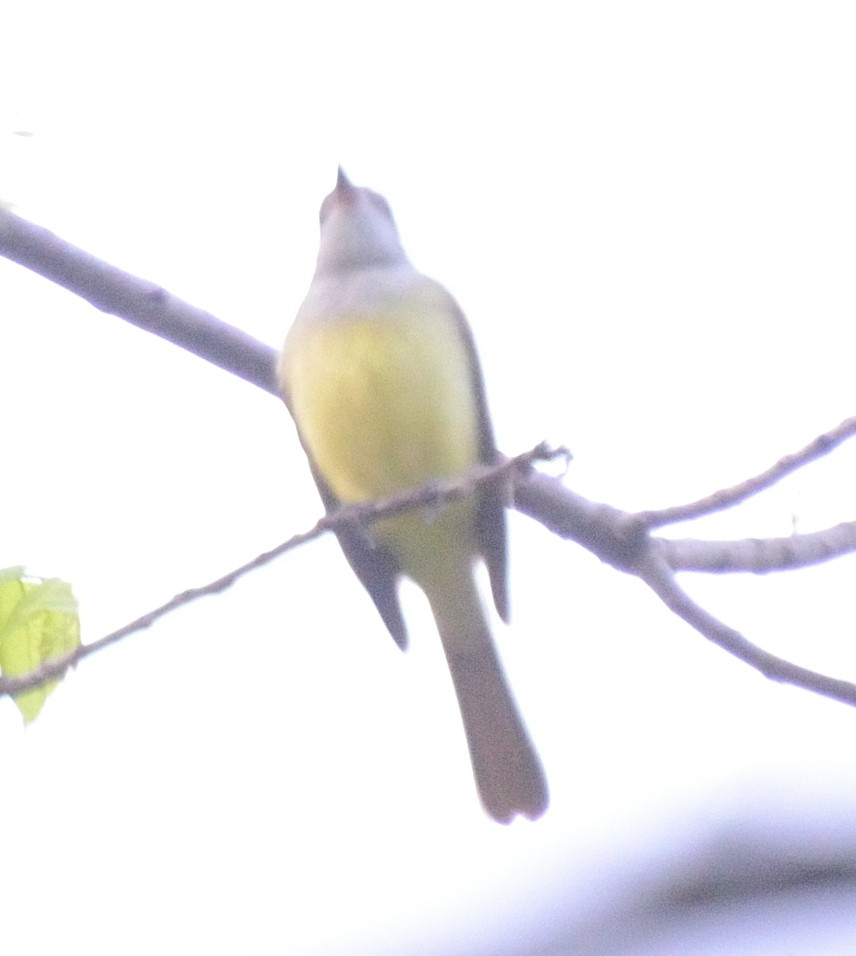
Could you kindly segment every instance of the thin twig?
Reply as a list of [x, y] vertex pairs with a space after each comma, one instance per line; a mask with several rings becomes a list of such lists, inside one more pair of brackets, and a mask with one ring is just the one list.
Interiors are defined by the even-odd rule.
[[69, 653], [46, 662], [31, 672], [13, 677], [0, 677], [0, 697], [35, 688], [60, 675], [83, 659], [135, 633], [148, 628], [167, 614], [195, 600], [224, 591], [246, 574], [267, 564], [283, 554], [327, 532], [356, 524], [363, 525], [426, 505], [433, 506], [468, 495], [480, 484], [511, 479], [513, 475], [528, 471], [534, 462], [567, 455], [566, 449], [552, 449], [542, 442], [531, 450], [495, 465], [485, 465], [474, 468], [459, 480], [433, 483], [380, 501], [342, 507], [318, 520], [311, 529], [293, 536], [276, 547], [255, 557], [250, 561], [207, 584], [181, 592], [165, 603], [113, 632], [87, 644], [81, 645]]
[[779, 481], [789, 474], [828, 453], [844, 441], [856, 434], [856, 416], [845, 420], [833, 429], [817, 437], [800, 450], [785, 456], [768, 469], [733, 486], [719, 490], [693, 502], [664, 509], [637, 513], [636, 518], [649, 529], [692, 519], [731, 507], [755, 495]]
[[673, 570], [720, 573], [748, 572], [757, 574], [799, 569], [838, 558], [856, 551], [856, 522], [846, 522], [814, 532], [775, 538], [727, 540], [670, 539], [655, 538], [661, 555]]
[[856, 708], [856, 684], [828, 676], [797, 665], [757, 647], [737, 631], [729, 627], [693, 601], [679, 585], [672, 570], [653, 550], [639, 570], [639, 576], [673, 612], [703, 636], [733, 656], [757, 670], [770, 680], [790, 684]]

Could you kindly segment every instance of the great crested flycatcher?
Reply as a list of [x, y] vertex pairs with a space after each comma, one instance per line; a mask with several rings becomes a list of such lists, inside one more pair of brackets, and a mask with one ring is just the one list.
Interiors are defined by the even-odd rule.
[[[458, 479], [478, 464], [498, 461], [473, 339], [462, 310], [442, 286], [416, 271], [403, 250], [389, 206], [380, 194], [351, 184], [340, 169], [337, 184], [321, 205], [321, 238], [316, 270], [306, 297], [287, 336], [278, 365], [278, 379], [326, 508], [380, 499], [436, 481]], [[535, 820], [547, 809], [548, 797], [544, 773], [508, 688], [474, 581], [473, 564], [479, 557], [486, 563], [497, 613], [507, 621], [506, 538], [503, 489], [495, 485], [481, 485], [473, 494], [439, 507], [434, 504], [362, 527], [340, 530], [337, 535], [350, 565], [368, 591], [395, 641], [404, 648], [407, 638], [397, 593], [397, 578], [407, 575], [425, 592], [435, 618], [459, 704], [478, 790], [484, 807], [493, 819], [507, 824], [518, 813]]]

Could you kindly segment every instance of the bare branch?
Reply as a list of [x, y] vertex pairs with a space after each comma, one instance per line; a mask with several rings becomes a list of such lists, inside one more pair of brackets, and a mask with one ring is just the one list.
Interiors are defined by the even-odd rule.
[[[580, 544], [614, 567], [639, 576], [673, 612], [706, 638], [772, 680], [787, 683], [856, 707], [856, 685], [801, 667], [761, 649], [693, 602], [677, 583], [673, 570], [763, 570], [760, 555], [769, 562], [779, 560], [779, 567], [793, 567], [797, 559], [808, 565], [856, 548], [856, 525], [845, 525], [812, 535], [792, 536], [799, 541], [778, 538], [768, 541], [728, 542], [736, 557], [726, 548], [717, 552], [716, 542], [671, 541], [649, 536], [640, 516], [587, 500], [542, 475], [535, 474], [518, 480], [515, 486], [515, 504], [518, 509], [535, 517], [553, 532]], [[718, 562], [716, 566], [695, 568], [690, 565], [692, 558], [701, 566], [707, 548]]]
[[277, 396], [274, 373], [275, 355], [274, 350], [235, 327], [171, 295], [160, 287], [114, 267], [59, 238], [49, 231], [0, 208], [0, 254], [18, 263], [76, 294], [101, 311], [115, 315], [190, 352], [207, 361]]
[[572, 491], [556, 479], [536, 472], [517, 479], [514, 485], [514, 508], [528, 515], [559, 536], [577, 543], [593, 553], [603, 561], [621, 570], [633, 571], [646, 552], [650, 542], [647, 529], [634, 515], [609, 505], [589, 500]]
[[[471, 490], [473, 481], [494, 480], [507, 468], [515, 493], [515, 506], [563, 537], [574, 540], [616, 568], [640, 576], [672, 610], [705, 637], [771, 679], [789, 683], [848, 704], [856, 705], [856, 685], [813, 672], [765, 652], [695, 604], [676, 584], [674, 569], [766, 571], [815, 563], [855, 549], [856, 528], [852, 522], [812, 534], [766, 541], [728, 542], [667, 541], [650, 537], [650, 529], [704, 515], [739, 503], [829, 451], [856, 432], [856, 418], [851, 418], [755, 477], [686, 505], [634, 515], [581, 497], [564, 487], [560, 481], [536, 474], [521, 474], [519, 458], [486, 473], [466, 479], [464, 488], [431, 487], [383, 503], [346, 509], [321, 519], [314, 528], [204, 587], [191, 589], [121, 629], [21, 677], [0, 679], [0, 694], [17, 693], [58, 675], [81, 659], [151, 624], [172, 610], [199, 597], [223, 590], [241, 575], [319, 534], [351, 522], [363, 522]], [[102, 311], [112, 313], [177, 345], [277, 396], [274, 375], [275, 350], [157, 287], [119, 270], [0, 208], [0, 253], [74, 292]], [[540, 448], [524, 457], [529, 461], [544, 455]]]
[[785, 456], [772, 466], [759, 474], [728, 488], [722, 489], [693, 502], [656, 511], [640, 512], [636, 517], [650, 529], [692, 519], [731, 507], [765, 490], [799, 468], [827, 454], [844, 441], [856, 434], [856, 416], [846, 419], [833, 429], [817, 437], [800, 450]]
[[319, 519], [311, 529], [293, 536], [273, 549], [264, 553], [208, 584], [181, 592], [165, 603], [108, 635], [49, 661], [28, 673], [12, 677], [0, 677], [0, 697], [32, 689], [59, 676], [85, 658], [132, 634], [148, 628], [169, 613], [195, 600], [224, 591], [243, 576], [324, 533], [355, 524], [363, 525], [423, 506], [435, 507], [442, 503], [470, 494], [479, 484], [512, 479], [514, 475], [530, 470], [533, 463], [567, 455], [566, 449], [551, 449], [543, 442], [531, 450], [492, 466], [479, 466], [457, 481], [438, 482], [379, 501], [343, 507]]
[[797, 665], [761, 649], [747, 640], [737, 631], [727, 626], [692, 600], [678, 584], [673, 571], [653, 550], [638, 570], [640, 577], [673, 612], [706, 638], [727, 652], [755, 669], [771, 680], [793, 685], [851, 706], [856, 706], [856, 684], [828, 676]]
[[675, 540], [657, 539], [661, 554], [671, 568], [676, 571], [764, 573], [801, 568], [831, 560], [856, 551], [856, 522], [846, 522], [816, 532], [764, 539], [716, 540], [683, 539]]

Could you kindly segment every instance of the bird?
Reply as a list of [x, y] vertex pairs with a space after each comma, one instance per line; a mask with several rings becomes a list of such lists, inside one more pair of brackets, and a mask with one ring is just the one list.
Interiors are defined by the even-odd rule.
[[[438, 481], [459, 479], [478, 465], [501, 462], [487, 408], [483, 378], [469, 324], [454, 298], [438, 283], [417, 271], [406, 255], [388, 201], [376, 191], [353, 185], [340, 167], [336, 183], [321, 205], [319, 253], [310, 286], [285, 339], [277, 364], [277, 380], [328, 514], [341, 506], [379, 500]], [[508, 622], [505, 487], [487, 483], [457, 500], [431, 504], [365, 525], [340, 526], [336, 533], [346, 559], [369, 594], [394, 641], [404, 650], [408, 639], [398, 594], [399, 578], [408, 577], [425, 593], [435, 620], [459, 706], [478, 795], [489, 817], [506, 824], [519, 815], [535, 820], [545, 812], [549, 797], [543, 766], [515, 704], [494, 643], [473, 573], [479, 559], [486, 564], [498, 616]]]

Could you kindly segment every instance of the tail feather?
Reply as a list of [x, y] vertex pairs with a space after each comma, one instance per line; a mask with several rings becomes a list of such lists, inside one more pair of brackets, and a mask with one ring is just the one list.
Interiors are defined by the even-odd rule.
[[543, 769], [515, 706], [493, 646], [478, 654], [454, 653], [447, 657], [464, 726], [474, 774], [481, 801], [491, 817], [501, 823], [508, 823], [519, 813], [533, 820], [541, 816], [547, 807], [548, 795]]
[[465, 588], [469, 613], [447, 615], [435, 614], [462, 717], [476, 783], [483, 806], [491, 817], [500, 823], [508, 823], [519, 813], [533, 820], [544, 814], [548, 804], [548, 792], [543, 768], [518, 712], [482, 612], [474, 585], [471, 581]]

